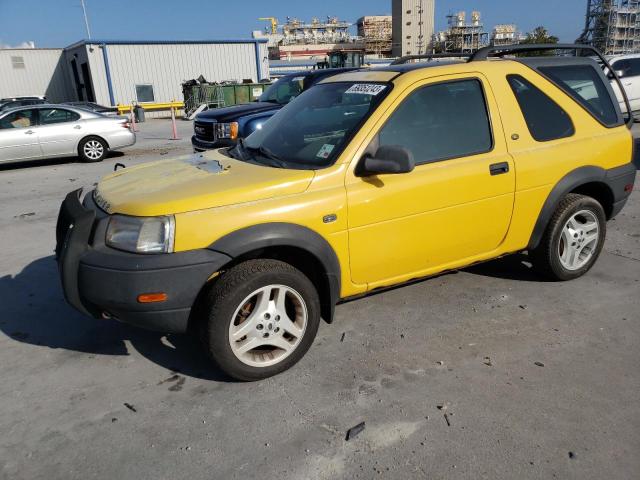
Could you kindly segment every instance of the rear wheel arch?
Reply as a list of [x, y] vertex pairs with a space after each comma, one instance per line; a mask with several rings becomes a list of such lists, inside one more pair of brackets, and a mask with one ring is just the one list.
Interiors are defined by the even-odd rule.
[[612, 216], [614, 197], [613, 193], [606, 182], [606, 170], [600, 167], [592, 166], [584, 166], [571, 171], [556, 184], [549, 194], [540, 212], [529, 241], [527, 249], [532, 250], [538, 247], [550, 221], [563, 198], [570, 193], [575, 193], [592, 197], [601, 204], [608, 219]]
[[233, 260], [223, 267], [223, 270], [248, 260], [260, 258], [280, 260], [290, 264], [302, 272], [314, 283], [320, 296], [322, 317], [329, 323], [333, 322], [334, 308], [340, 297], [340, 285], [341, 271], [338, 258], [334, 250], [322, 236], [309, 228], [289, 223], [268, 223], [249, 227], [230, 233], [211, 244], [208, 248], [227, 255]]

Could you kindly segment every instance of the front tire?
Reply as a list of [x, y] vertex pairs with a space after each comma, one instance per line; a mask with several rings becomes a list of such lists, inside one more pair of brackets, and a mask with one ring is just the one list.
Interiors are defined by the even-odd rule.
[[219, 368], [233, 378], [244, 381], [255, 381], [275, 375], [288, 369], [300, 360], [311, 346], [316, 335], [320, 320], [320, 304], [317, 291], [311, 282], [302, 272], [282, 261], [266, 259], [245, 261], [225, 272], [213, 285], [206, 298], [200, 326], [200, 336], [206, 352]]
[[106, 143], [103, 139], [93, 136], [95, 137], [87, 137], [81, 141], [78, 147], [78, 154], [82, 162], [88, 163], [99, 162], [105, 158], [108, 152], [108, 147]]
[[534, 268], [550, 279], [563, 281], [577, 278], [589, 271], [596, 261], [603, 247], [606, 235], [606, 216], [602, 205], [591, 197], [577, 194], [568, 194], [562, 199], [549, 223], [539, 246], [535, 249], [529, 252]]

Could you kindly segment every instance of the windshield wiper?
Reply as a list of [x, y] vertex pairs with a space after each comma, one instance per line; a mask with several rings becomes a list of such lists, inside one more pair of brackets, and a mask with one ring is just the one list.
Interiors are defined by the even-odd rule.
[[287, 168], [286, 162], [282, 160], [279, 156], [266, 147], [260, 146], [255, 150], [262, 156], [270, 160], [270, 166], [282, 168]]

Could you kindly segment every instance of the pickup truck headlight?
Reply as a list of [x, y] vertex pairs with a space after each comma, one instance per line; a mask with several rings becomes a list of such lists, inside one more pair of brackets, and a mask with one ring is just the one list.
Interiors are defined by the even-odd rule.
[[232, 122], [230, 123], [220, 123], [214, 124], [214, 130], [216, 138], [229, 139], [235, 140], [238, 136], [238, 122]]
[[113, 215], [109, 221], [106, 233], [106, 244], [111, 247], [129, 252], [149, 254], [154, 253], [172, 253], [174, 246], [175, 220], [173, 216], [139, 217], [120, 215]]

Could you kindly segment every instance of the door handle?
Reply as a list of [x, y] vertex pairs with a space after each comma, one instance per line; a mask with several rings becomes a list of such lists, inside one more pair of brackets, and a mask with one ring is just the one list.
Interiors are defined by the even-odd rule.
[[28, 130], [23, 133], [30, 135], [34, 133], [36, 133], [32, 130]]
[[493, 176], [508, 173], [509, 171], [509, 166], [508, 162], [500, 162], [502, 163], [491, 164], [489, 167], [490, 175]]
[[73, 127], [75, 128], [73, 129], [81, 129], [82, 128], [81, 125], [77, 125]]

